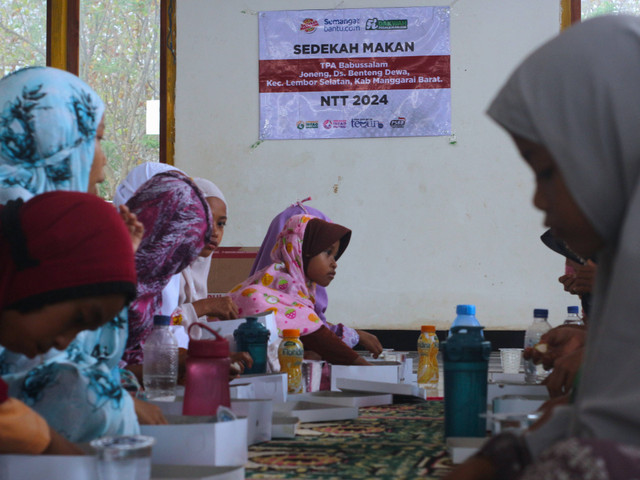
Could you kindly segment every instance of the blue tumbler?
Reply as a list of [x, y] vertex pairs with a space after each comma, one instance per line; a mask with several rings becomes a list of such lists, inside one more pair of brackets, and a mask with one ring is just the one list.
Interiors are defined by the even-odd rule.
[[237, 352], [248, 352], [253, 360], [253, 366], [244, 370], [244, 374], [266, 373], [268, 340], [270, 335], [270, 331], [258, 321], [258, 317], [247, 317], [246, 322], [242, 323], [233, 333], [237, 346]]
[[488, 361], [491, 351], [491, 345], [489, 341], [484, 341], [482, 334], [483, 326], [455, 326], [447, 340], [441, 344], [441, 348], [444, 364], [445, 437], [485, 437], [486, 431], [487, 391]]

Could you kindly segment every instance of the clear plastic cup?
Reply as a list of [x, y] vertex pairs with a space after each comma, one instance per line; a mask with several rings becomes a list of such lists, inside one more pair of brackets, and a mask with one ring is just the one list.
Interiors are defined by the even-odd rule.
[[500, 354], [503, 373], [512, 374], [519, 374], [523, 348], [500, 348]]
[[152, 447], [155, 441], [154, 437], [139, 435], [132, 435], [128, 436], [114, 436], [104, 437], [91, 441], [90, 445], [96, 451], [97, 459], [97, 475], [99, 480], [149, 480], [151, 476], [151, 457]]

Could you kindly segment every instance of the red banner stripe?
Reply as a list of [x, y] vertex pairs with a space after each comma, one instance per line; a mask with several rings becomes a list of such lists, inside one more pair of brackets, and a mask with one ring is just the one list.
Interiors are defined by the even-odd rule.
[[259, 64], [259, 75], [260, 93], [373, 90], [450, 88], [450, 55], [440, 56], [417, 56], [326, 59], [261, 60]]

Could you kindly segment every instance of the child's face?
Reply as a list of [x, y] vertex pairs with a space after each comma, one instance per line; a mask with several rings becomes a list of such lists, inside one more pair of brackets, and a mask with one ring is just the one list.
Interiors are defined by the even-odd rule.
[[121, 294], [110, 294], [65, 301], [48, 305], [40, 309], [24, 313], [14, 310], [7, 310], [0, 312], [0, 344], [13, 352], [20, 353], [32, 358], [39, 354], [46, 353], [50, 348], [62, 349], [66, 348], [80, 331], [88, 329], [94, 330], [111, 320], [124, 307], [125, 297]]
[[335, 276], [337, 265], [335, 258], [339, 248], [339, 241], [336, 241], [331, 247], [316, 255], [310, 259], [307, 267], [306, 276], [312, 281], [323, 287], [325, 287], [329, 285]]
[[513, 136], [515, 142], [523, 157], [533, 170], [536, 178], [536, 188], [533, 200], [534, 206], [545, 213], [545, 226], [549, 227], [555, 237], [561, 239], [576, 253], [585, 258], [592, 257], [603, 245], [603, 241], [575, 202], [565, 183], [561, 173], [552, 157], [550, 152], [543, 146], [517, 136]]
[[207, 197], [206, 200], [209, 205], [212, 212], [213, 222], [213, 232], [210, 240], [201, 251], [199, 255], [202, 257], [206, 257], [212, 254], [212, 253], [219, 245], [222, 241], [227, 219], [227, 211], [226, 204], [220, 199], [216, 197]]
[[104, 136], [105, 131], [104, 116], [96, 130], [94, 157], [90, 171], [89, 180], [88, 193], [98, 194], [97, 185], [105, 181], [105, 174], [104, 170], [106, 163], [106, 155], [102, 149], [101, 142]]

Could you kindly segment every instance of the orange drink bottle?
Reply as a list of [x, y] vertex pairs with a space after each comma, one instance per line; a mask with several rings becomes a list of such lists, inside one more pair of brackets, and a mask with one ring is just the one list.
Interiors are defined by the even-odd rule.
[[437, 357], [439, 349], [439, 343], [435, 331], [435, 326], [431, 325], [423, 325], [421, 328], [421, 333], [419, 337], [417, 346], [419, 358], [418, 361], [417, 384], [422, 388], [432, 389], [437, 388], [439, 380], [439, 369]]
[[302, 364], [304, 353], [304, 348], [302, 343], [299, 338], [299, 329], [284, 329], [282, 332], [283, 338], [279, 346], [278, 353], [281, 373], [287, 373], [288, 387], [288, 393], [294, 394], [303, 392], [302, 377]]

